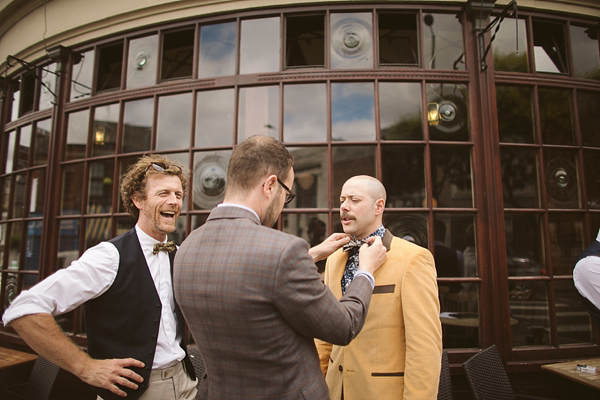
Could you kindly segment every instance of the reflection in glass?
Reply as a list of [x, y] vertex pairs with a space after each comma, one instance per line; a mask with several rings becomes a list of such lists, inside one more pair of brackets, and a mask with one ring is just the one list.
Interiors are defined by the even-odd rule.
[[93, 49], [82, 54], [81, 61], [73, 63], [71, 89], [70, 96], [70, 100], [74, 101], [89, 97], [91, 95], [93, 78], [93, 74], [95, 54]]
[[111, 237], [110, 232], [111, 222], [110, 218], [91, 218], [86, 220], [85, 245], [85, 249], [88, 249], [98, 244], [103, 241], [109, 240]]
[[496, 96], [498, 120], [499, 137], [501, 142], [520, 143], [534, 143], [535, 139], [533, 116], [533, 109], [531, 88], [523, 86], [496, 85]]
[[361, 82], [359, 83], [332, 83], [331, 87], [332, 109], [331, 113], [332, 125], [332, 140], [346, 140], [363, 141], [375, 139], [374, 85], [370, 82]]
[[43, 214], [43, 206], [44, 198], [46, 193], [45, 182], [45, 169], [37, 169], [31, 171], [30, 177], [29, 192], [30, 196], [29, 201], [29, 207], [28, 211], [30, 217], [41, 217]]
[[590, 209], [600, 209], [600, 151], [584, 150], [583, 157], [583, 162], [587, 200], [587, 204]]
[[573, 56], [574, 74], [575, 77], [600, 80], [600, 58], [598, 46], [598, 27], [583, 27], [571, 25], [570, 30], [571, 43]]
[[570, 145], [574, 144], [574, 138], [573, 125], [571, 111], [571, 92], [567, 90], [544, 88], [539, 88], [539, 97], [540, 120], [542, 135], [542, 139], [545, 144]]
[[87, 206], [87, 213], [92, 214], [110, 213], [112, 209], [112, 190], [114, 186], [113, 182], [114, 170], [114, 163], [112, 159], [89, 163], [88, 195]]
[[154, 102], [153, 98], [149, 98], [135, 101], [126, 102], [124, 106], [123, 137], [122, 151], [125, 153], [139, 151], [146, 151], [151, 149], [151, 139], [154, 110]]
[[258, 87], [241, 88], [239, 92], [238, 131], [238, 143], [253, 135], [259, 134], [279, 138], [279, 90], [278, 86], [262, 86]]
[[538, 164], [535, 150], [531, 149], [521, 148], [501, 147], [501, 161], [503, 190], [504, 208], [536, 208], [540, 206], [540, 202], [538, 184]]
[[[328, 172], [327, 151], [326, 147], [296, 147], [292, 148], [288, 148], [294, 159], [293, 167], [295, 174], [294, 185], [290, 188], [296, 195], [295, 199], [284, 207], [289, 208], [324, 208], [328, 207]], [[337, 204], [336, 198], [333, 205]]]
[[278, 17], [249, 20], [243, 20], [241, 23], [240, 58], [240, 73], [245, 74], [271, 72], [280, 71], [280, 18]]
[[176, 95], [165, 96], [159, 97], [156, 146], [156, 150], [161, 150], [183, 148], [188, 148], [190, 145], [190, 139], [192, 116], [192, 101], [193, 103], [192, 93], [185, 93]]
[[235, 21], [221, 24], [202, 26], [200, 29], [200, 43], [199, 78], [203, 78], [215, 76], [225, 76], [235, 74], [236, 25]]
[[422, 140], [423, 136], [421, 94], [421, 85], [418, 83], [411, 83], [405, 82], [399, 83], [383, 82], [379, 84], [380, 122], [381, 138], [385, 140]]
[[443, 348], [480, 348], [480, 344], [478, 294], [478, 283], [471, 283], [473, 286], [470, 291], [452, 291], [448, 283], [439, 282], [440, 302], [440, 319], [442, 324], [443, 340]]
[[580, 195], [579, 180], [577, 165], [574, 153], [569, 151], [553, 150], [546, 149], [544, 153], [544, 162], [545, 176], [548, 204], [548, 208], [580, 208]]
[[300, 85], [284, 85], [284, 142], [313, 142], [326, 141], [327, 137], [327, 126], [326, 88], [325, 84], [304, 84]]
[[[25, 251], [24, 270], [37, 271], [40, 265], [39, 256], [40, 258], [42, 228], [43, 226], [43, 221], [31, 221], [27, 223], [27, 234]], [[31, 286], [37, 282], [37, 274], [31, 275], [27, 274], [24, 279], [24, 285], [27, 281], [27, 286]]]
[[509, 283], [509, 293], [512, 339], [512, 345], [515, 347], [542, 345], [550, 345], [549, 315], [548, 302], [546, 290], [546, 286], [544, 282], [530, 281], [519, 281], [511, 280]]
[[58, 243], [57, 261], [56, 265], [58, 269], [67, 268], [71, 263], [79, 258], [79, 235], [80, 227], [79, 220], [75, 219], [71, 220], [60, 220]]
[[20, 89], [20, 79], [16, 79], [11, 86], [12, 92], [11, 114], [11, 121], [16, 121], [19, 117], [19, 107], [21, 94]]
[[7, 138], [6, 155], [5, 173], [10, 173], [13, 171], [13, 167], [15, 154], [16, 132], [12, 131], [6, 134]]
[[[472, 215], [460, 214], [446, 214], [436, 213], [434, 217], [434, 255], [437, 272], [437, 277], [452, 277], [477, 276], [477, 264], [475, 250], [474, 223], [474, 218]], [[462, 283], [448, 283], [447, 285], [451, 292], [462, 292], [464, 288]], [[467, 253], [467, 261], [465, 258], [465, 253]], [[468, 260], [469, 266], [465, 265]]]
[[21, 218], [25, 217], [25, 204], [26, 182], [26, 173], [14, 174], [14, 194], [12, 206], [13, 209], [12, 214], [12, 218]]
[[431, 154], [432, 198], [434, 207], [467, 207], [469, 208], [473, 206], [471, 164], [470, 148], [446, 146], [440, 147], [431, 147]]
[[57, 94], [56, 79], [57, 81], [56, 72], [57, 63], [52, 63], [42, 68], [40, 77], [41, 83], [40, 87], [39, 110], [44, 110], [50, 108], [57, 103], [56, 94]]
[[194, 29], [187, 29], [185, 30], [165, 33], [163, 37], [161, 72], [161, 81], [181, 78], [192, 77], [193, 73], [194, 41]]
[[[427, 215], [419, 213], [399, 213], [386, 211], [383, 215], [383, 224], [393, 235], [425, 248], [428, 248], [428, 230]], [[389, 186], [385, 188], [388, 190]]]
[[121, 78], [123, 59], [123, 42], [119, 40], [119, 42], [99, 48], [98, 53], [98, 60], [96, 84], [96, 92], [99, 92], [112, 89], [117, 89], [121, 87]]
[[223, 201], [227, 179], [227, 171], [229, 160], [231, 156], [231, 151], [226, 151], [204, 152], [199, 152], [194, 154], [193, 187], [193, 208], [201, 210], [210, 210]]
[[289, 16], [286, 20], [286, 67], [323, 67], [325, 63], [324, 30], [324, 15], [311, 15], [309, 16]]
[[35, 126], [34, 135], [33, 166], [46, 164], [48, 159], [49, 144], [52, 128], [52, 119], [46, 119], [37, 122]]
[[380, 64], [404, 65], [419, 65], [417, 31], [417, 19], [415, 14], [389, 13], [380, 12], [378, 16], [379, 42], [379, 60]]
[[548, 217], [548, 227], [550, 259], [553, 269], [553, 275], [572, 275], [572, 271], [578, 256], [587, 246], [584, 241], [584, 222], [581, 215], [575, 214], [550, 213]]
[[373, 68], [372, 13], [331, 13], [330, 39], [331, 43], [330, 47], [331, 69], [367, 68]]
[[544, 254], [543, 240], [544, 236], [543, 232], [541, 215], [528, 213], [505, 213], [505, 222], [507, 254], [507, 267], [509, 276], [533, 276], [546, 275], [547, 271]]
[[83, 164], [72, 164], [64, 166], [62, 176], [61, 207], [61, 215], [77, 214], [81, 214], [82, 198], [82, 190], [84, 178], [84, 168]]
[[8, 246], [9, 251], [8, 258], [8, 269], [15, 270], [21, 269], [19, 264], [21, 249], [21, 242], [23, 239], [24, 232], [23, 231], [23, 227], [21, 221], [16, 223], [10, 224], [10, 236]]
[[542, 21], [533, 20], [533, 31], [534, 51], [535, 67], [537, 72], [562, 73], [568, 72], [565, 41], [563, 24], [559, 24]]
[[197, 93], [197, 100], [195, 130], [195, 147], [224, 146], [229, 146], [233, 144], [234, 120], [234, 89], [220, 89], [222, 90], [202, 91]]
[[600, 147], [600, 125], [597, 120], [597, 113], [600, 108], [600, 93], [594, 92], [577, 91], [577, 101], [579, 121], [580, 128], [582, 139], [582, 145], [587, 146]]
[[499, 29], [492, 44], [494, 57], [494, 67], [496, 71], [529, 72], [526, 30], [526, 22], [522, 19], [518, 19], [518, 34], [515, 28], [515, 21], [511, 20], [499, 25]]
[[579, 294], [574, 286], [572, 278], [565, 280], [554, 280], [554, 291], [556, 307], [557, 327], [559, 344], [592, 343], [592, 330], [589, 315], [580, 300]]
[[21, 94], [20, 105], [20, 116], [23, 116], [25, 114], [34, 110], [34, 99], [36, 84], [37, 77], [32, 73], [27, 73], [23, 75], [22, 82]]
[[4, 284], [5, 292], [3, 302], [3, 311], [10, 306], [19, 293], [18, 284], [18, 274], [14, 273], [3, 273], [3, 277], [6, 283]]
[[283, 220], [283, 231], [290, 234], [297, 236], [306, 240], [311, 248], [323, 242], [328, 237], [327, 220], [328, 222], [327, 214], [303, 213], [296, 213], [292, 214], [287, 213], [282, 214]]
[[457, 141], [465, 141], [469, 140], [469, 127], [468, 108], [467, 89], [466, 85], [460, 84], [442, 84], [432, 83], [427, 85], [427, 117], [429, 128], [430, 140]]
[[16, 170], [22, 169], [27, 167], [29, 163], [29, 154], [31, 145], [31, 141], [32, 125], [26, 125], [20, 129], [19, 134], [19, 145], [17, 151], [17, 163]]
[[465, 70], [465, 61], [463, 47], [462, 26], [457, 16], [448, 14], [425, 14], [423, 20], [425, 67], [431, 69], [440, 69]]
[[94, 108], [94, 115], [92, 139], [92, 156], [96, 156], [114, 154], [116, 147], [117, 130], [119, 118], [119, 104], [113, 104], [113, 105], [98, 107]]
[[130, 89], [151, 86], [156, 83], [156, 79], [158, 64], [158, 47], [159, 39], [157, 34], [150, 36], [134, 39], [129, 42], [129, 46], [127, 66], [127, 71], [126, 88]]
[[425, 207], [425, 175], [424, 146], [415, 146], [387, 145], [381, 147], [382, 178], [382, 182], [387, 192], [386, 208], [417, 207]]
[[339, 207], [339, 201], [342, 187], [346, 180], [356, 175], [368, 175], [374, 177], [376, 176], [376, 146], [336, 146], [332, 148], [333, 168], [332, 172], [333, 188], [333, 206]]
[[6, 176], [0, 179], [0, 190], [1, 188], [0, 197], [0, 205], [1, 219], [5, 220], [9, 218], [9, 209], [11, 193], [11, 176]]
[[86, 154], [86, 147], [88, 135], [89, 117], [89, 110], [85, 109], [85, 110], [68, 114], [68, 122], [66, 146], [65, 160], [68, 160], [80, 158], [84, 158]]

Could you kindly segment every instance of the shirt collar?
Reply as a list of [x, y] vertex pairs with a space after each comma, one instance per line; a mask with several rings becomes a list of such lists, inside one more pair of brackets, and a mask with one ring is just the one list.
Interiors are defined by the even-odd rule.
[[236, 207], [244, 209], [251, 212], [256, 216], [260, 223], [260, 218], [256, 212], [251, 208], [247, 206], [241, 204], [233, 203], [220, 203], [222, 204], [218, 204], [217, 207]]
[[[385, 229], [383, 225], [380, 225], [380, 227], [370, 234], [363, 239], [361, 240], [365, 240], [370, 237], [375, 236], [380, 236], [382, 239], [385, 233]], [[354, 241], [358, 241], [358, 239], [357, 238], [353, 236]]]
[[[154, 245], [154, 244], [158, 243], [162, 243], [161, 242], [155, 239], [147, 234], [136, 224], [135, 226], [136, 232], [137, 235], [140, 243], [143, 248], [148, 248], [152, 249]], [[163, 243], [167, 242], [168, 237], [166, 240], [162, 242]]]

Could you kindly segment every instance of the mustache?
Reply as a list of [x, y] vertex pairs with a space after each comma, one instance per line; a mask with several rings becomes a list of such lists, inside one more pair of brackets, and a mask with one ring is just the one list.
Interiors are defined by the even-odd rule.
[[341, 218], [351, 219], [354, 220], [355, 218], [354, 216], [346, 212], [342, 212], [340, 215]]

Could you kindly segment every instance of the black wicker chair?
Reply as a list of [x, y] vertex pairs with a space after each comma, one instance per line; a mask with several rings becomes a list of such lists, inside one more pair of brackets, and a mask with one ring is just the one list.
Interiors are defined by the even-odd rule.
[[60, 370], [60, 368], [39, 355], [33, 366], [27, 383], [14, 384], [0, 387], [0, 398], [6, 398], [6, 396], [12, 396], [9, 398], [21, 398], [29, 400], [49, 400], [55, 382]]
[[453, 400], [452, 386], [451, 382], [451, 378], [449, 365], [447, 351], [444, 350], [442, 356], [440, 379], [437, 400]]

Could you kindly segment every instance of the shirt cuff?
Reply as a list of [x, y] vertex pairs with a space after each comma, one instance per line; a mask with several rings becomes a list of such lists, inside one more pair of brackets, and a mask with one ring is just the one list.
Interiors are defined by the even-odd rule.
[[360, 270], [356, 272], [355, 277], [355, 278], [362, 275], [363, 276], [368, 279], [372, 289], [374, 289], [375, 284], [375, 280], [373, 276], [370, 272], [364, 270]]

